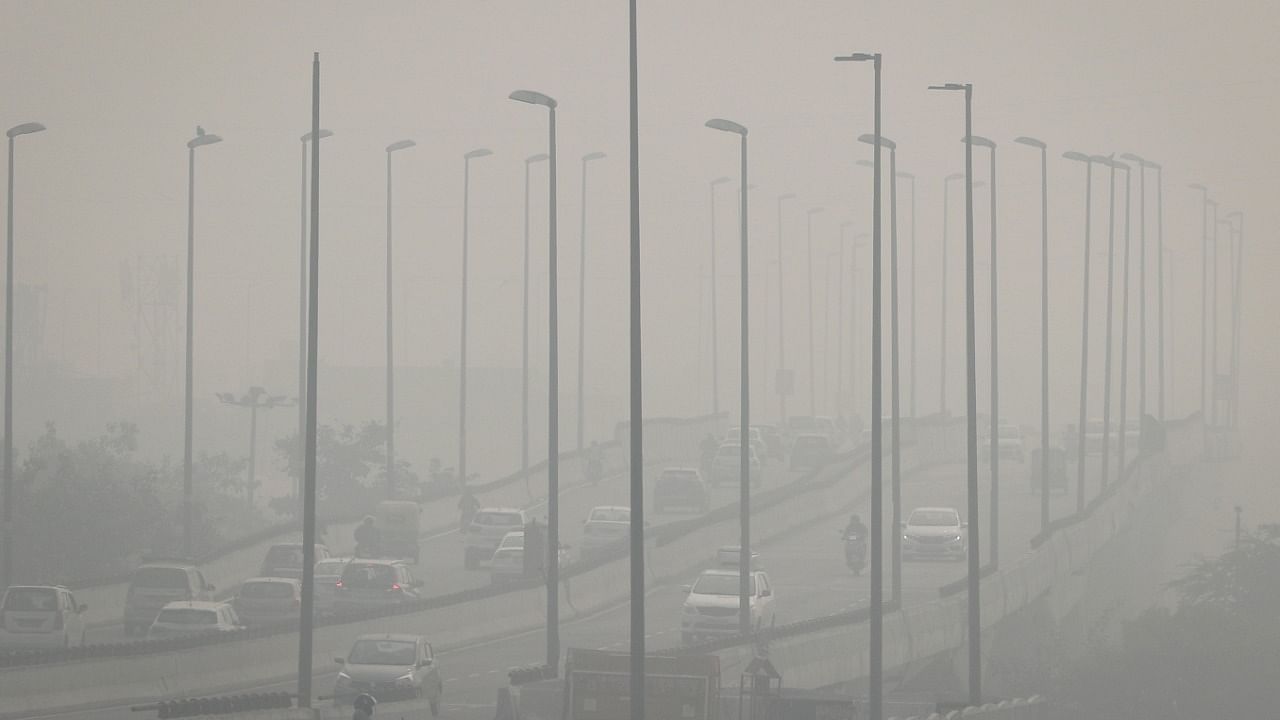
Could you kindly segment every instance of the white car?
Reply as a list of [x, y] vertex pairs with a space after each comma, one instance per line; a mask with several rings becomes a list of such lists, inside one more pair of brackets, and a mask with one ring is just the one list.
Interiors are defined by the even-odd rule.
[[476, 513], [465, 533], [464, 566], [469, 570], [478, 568], [481, 562], [490, 558], [504, 537], [510, 532], [523, 531], [528, 520], [526, 513], [522, 509], [512, 508], [481, 508]]
[[327, 558], [316, 563], [314, 571], [314, 601], [316, 611], [325, 612], [332, 610], [337, 586], [343, 571], [350, 558]]
[[[749, 442], [756, 455], [763, 460], [768, 457], [767, 446], [760, 428], [752, 426], [748, 431]], [[725, 434], [724, 443], [740, 443], [741, 437], [741, 431], [740, 427], [733, 427]]]
[[967, 523], [963, 522], [958, 511], [954, 508], [942, 507], [921, 507], [913, 510], [902, 524], [902, 538], [901, 553], [904, 560], [916, 557], [927, 557], [950, 558], [964, 560], [967, 555]]
[[177, 601], [166, 604], [161, 610], [147, 632], [148, 639], [234, 631], [241, 630], [242, 626], [233, 608], [229, 603], [204, 601]]
[[598, 506], [591, 510], [584, 524], [580, 555], [586, 557], [603, 549], [620, 544], [629, 535], [631, 514], [630, 508], [625, 506]]
[[[524, 575], [524, 532], [520, 531], [508, 532], [501, 541], [494, 553], [490, 562], [491, 583], [495, 584], [522, 579]], [[562, 569], [568, 562], [568, 548], [562, 544], [558, 557], [559, 565]]]
[[233, 606], [240, 621], [247, 626], [263, 624], [299, 618], [301, 602], [301, 581], [293, 578], [271, 577], [248, 578], [243, 582], [233, 602]]
[[[997, 427], [997, 446], [1000, 459], [1011, 459], [1025, 463], [1026, 457], [1023, 432], [1019, 426], [1002, 424]], [[990, 438], [988, 434], [980, 447], [980, 456], [984, 462], [990, 462]]]
[[[738, 483], [740, 479], [740, 466], [741, 446], [737, 443], [725, 443], [720, 446], [712, 461], [712, 485], [716, 486], [722, 483]], [[758, 456], [753, 448], [747, 448], [749, 455], [749, 482], [754, 485], [759, 483], [761, 479], [761, 464]]]
[[[710, 637], [732, 636], [739, 634], [740, 576], [735, 570], [712, 569], [703, 571], [693, 585], [685, 587], [687, 594], [682, 610], [681, 627], [682, 643], [689, 644]], [[748, 602], [752, 629], [767, 627], [773, 623], [775, 614], [773, 589], [766, 572], [758, 570], [752, 572], [748, 579]]]
[[0, 648], [13, 649], [60, 648], [84, 645], [85, 627], [82, 616], [87, 607], [77, 603], [71, 591], [63, 586], [12, 586], [5, 593], [0, 608]]

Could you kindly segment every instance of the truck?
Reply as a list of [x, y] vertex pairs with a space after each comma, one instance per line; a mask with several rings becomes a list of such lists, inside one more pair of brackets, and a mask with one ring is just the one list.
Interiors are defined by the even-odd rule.
[[[675, 718], [682, 720], [719, 720], [720, 673], [719, 658], [715, 655], [663, 656], [648, 655], [646, 659], [645, 718], [656, 720]], [[567, 654], [565, 675], [567, 682], [568, 720], [629, 720], [630, 672], [630, 657], [628, 653], [571, 648]]]

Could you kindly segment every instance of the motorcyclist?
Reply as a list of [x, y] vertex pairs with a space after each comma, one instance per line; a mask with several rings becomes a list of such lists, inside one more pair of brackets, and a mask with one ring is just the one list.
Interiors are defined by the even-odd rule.
[[362, 557], [371, 557], [377, 554], [380, 543], [380, 530], [376, 527], [373, 516], [365, 516], [361, 523], [354, 531], [354, 537], [356, 544], [355, 555]]
[[360, 694], [353, 702], [353, 720], [370, 720], [374, 714], [374, 707], [378, 701], [369, 694]]
[[469, 527], [476, 513], [480, 509], [480, 504], [478, 500], [472, 492], [470, 488], [464, 488], [458, 503], [458, 507], [460, 514], [460, 528], [464, 531]]
[[857, 514], [853, 514], [850, 518], [848, 523], [844, 529], [843, 535], [846, 538], [852, 537], [863, 538], [867, 537], [867, 529]]

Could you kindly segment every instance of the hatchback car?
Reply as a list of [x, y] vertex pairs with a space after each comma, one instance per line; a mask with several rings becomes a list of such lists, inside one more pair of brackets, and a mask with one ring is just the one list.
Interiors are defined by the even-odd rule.
[[465, 533], [464, 566], [469, 570], [478, 568], [481, 562], [490, 559], [504, 536], [510, 532], [523, 530], [527, 522], [526, 512], [515, 508], [481, 508], [476, 513]]
[[[684, 587], [687, 594], [682, 610], [681, 629], [682, 643], [689, 644], [710, 637], [735, 635], [739, 633], [739, 608], [740, 576], [736, 570], [704, 570], [693, 585]], [[775, 615], [772, 587], [766, 571], [753, 571], [748, 578], [748, 601], [752, 629], [771, 625]]]
[[157, 558], [146, 561], [134, 571], [126, 596], [123, 622], [126, 635], [145, 633], [161, 609], [171, 602], [182, 601], [212, 601], [215, 587], [206, 581], [201, 571], [189, 562], [181, 560], [167, 560]]
[[322, 612], [332, 610], [337, 583], [341, 578], [342, 572], [345, 566], [350, 560], [349, 558], [327, 558], [316, 563], [314, 573], [315, 609]]
[[921, 507], [913, 510], [902, 524], [902, 540], [901, 553], [904, 560], [916, 557], [936, 557], [963, 560], [967, 554], [967, 523], [963, 522], [958, 511], [954, 508], [936, 507]]
[[417, 600], [424, 583], [414, 579], [408, 567], [400, 560], [356, 559], [346, 564], [335, 587], [334, 600], [334, 610], [345, 611], [403, 605]]
[[835, 454], [830, 440], [827, 436], [819, 434], [802, 434], [797, 436], [793, 444], [789, 464], [791, 470], [820, 467], [830, 461]]
[[255, 625], [299, 618], [301, 603], [301, 581], [290, 578], [257, 577], [244, 580], [232, 604], [239, 619], [246, 625]]
[[657, 479], [654, 487], [653, 496], [654, 513], [663, 513], [674, 507], [690, 509], [703, 514], [710, 509], [710, 494], [700, 471], [694, 468], [684, 468], [672, 467], [664, 469]]
[[[720, 446], [712, 462], [712, 485], [716, 486], [723, 482], [728, 483], [740, 483], [741, 447], [738, 443], [727, 443]], [[748, 475], [749, 481], [752, 485], [758, 484], [762, 477], [760, 460], [753, 448], [748, 447], [749, 465]]]
[[84, 645], [85, 625], [82, 615], [88, 608], [77, 603], [71, 591], [63, 586], [13, 586], [8, 588], [0, 605], [0, 648], [10, 649], [61, 648]]
[[[303, 565], [303, 545], [299, 543], [274, 544], [267, 552], [260, 569], [259, 575], [264, 577], [301, 578]], [[317, 543], [314, 550], [316, 562], [327, 558], [331, 556], [327, 547]]]
[[[521, 531], [513, 531], [504, 536], [490, 561], [491, 583], [496, 584], [520, 579], [525, 576], [524, 561], [524, 549], [525, 533]], [[568, 547], [562, 544], [558, 556], [559, 565], [562, 570], [568, 562]]]
[[581, 545], [581, 555], [586, 557], [622, 542], [628, 537], [630, 528], [630, 508], [623, 506], [598, 506], [591, 510], [584, 524]]
[[333, 659], [342, 666], [335, 683], [333, 698], [336, 705], [347, 705], [360, 694], [369, 694], [379, 701], [419, 698], [427, 698], [433, 716], [439, 716], [443, 685], [440, 670], [430, 644], [421, 636], [406, 634], [371, 634], [358, 636], [347, 656]]
[[181, 601], [167, 604], [161, 610], [147, 632], [147, 638], [152, 639], [199, 634], [208, 634], [237, 631], [243, 628], [232, 606], [224, 602], [192, 601]]

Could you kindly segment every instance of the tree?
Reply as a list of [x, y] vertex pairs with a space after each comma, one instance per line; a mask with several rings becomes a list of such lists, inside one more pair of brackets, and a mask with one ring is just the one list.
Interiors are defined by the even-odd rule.
[[[381, 488], [385, 483], [385, 425], [375, 421], [368, 421], [359, 426], [344, 425], [339, 428], [327, 425], [320, 426], [317, 431], [317, 492], [319, 512], [323, 514], [348, 516], [372, 511], [377, 501], [386, 498]], [[297, 480], [303, 477], [303, 460], [297, 435], [277, 440], [276, 449], [285, 462], [286, 472]], [[403, 489], [417, 484], [417, 479], [408, 463], [399, 460], [396, 472], [402, 489], [397, 495], [416, 495], [416, 491], [407, 494]], [[283, 498], [272, 502], [273, 508], [282, 513], [297, 514], [297, 499]]]

